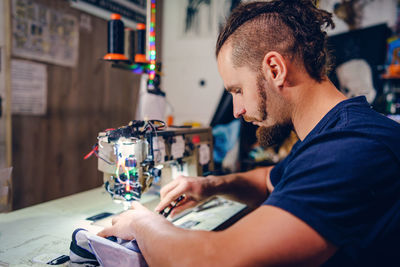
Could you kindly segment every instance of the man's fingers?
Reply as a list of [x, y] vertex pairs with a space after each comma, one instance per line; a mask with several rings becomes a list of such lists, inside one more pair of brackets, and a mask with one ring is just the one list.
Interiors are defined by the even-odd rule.
[[131, 205], [130, 209], [137, 210], [142, 210], [147, 208], [143, 206], [140, 202], [136, 201], [132, 201], [131, 204]]
[[106, 238], [104, 237], [112, 236], [113, 227], [106, 227], [108, 228], [104, 228], [103, 230], [96, 234], [99, 236], [102, 237]]
[[[184, 199], [180, 201], [178, 205], [179, 206], [176, 206], [173, 210], [177, 208], [178, 208], [178, 207], [183, 205], [189, 201], [192, 201], [187, 197], [186, 196], [183, 198]], [[173, 201], [171, 204], [172, 204], [175, 202]]]
[[172, 210], [171, 215], [172, 216], [176, 216], [174, 215], [178, 214], [183, 211], [189, 208], [196, 206], [197, 202], [192, 200], [190, 201], [188, 201], [178, 206]]
[[179, 178], [176, 178], [176, 179], [166, 185], [162, 187], [160, 191], [160, 196], [162, 200], [171, 190], [173, 190], [179, 183]]
[[171, 191], [163, 198], [162, 198], [160, 202], [155, 209], [156, 212], [158, 212], [164, 209], [168, 206], [169, 206], [172, 201], [174, 201], [181, 195], [186, 192], [186, 185], [184, 184], [180, 184], [180, 185], [176, 187]]

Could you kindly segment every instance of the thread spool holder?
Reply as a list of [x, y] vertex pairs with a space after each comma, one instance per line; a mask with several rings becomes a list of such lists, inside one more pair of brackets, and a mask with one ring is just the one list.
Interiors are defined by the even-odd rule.
[[138, 47], [140, 51], [134, 51], [140, 53], [138, 61], [137, 53], [134, 59], [122, 60], [118, 59], [114, 60], [106, 60], [112, 63], [112, 67], [121, 69], [131, 71], [136, 74], [149, 74], [149, 84], [153, 85], [155, 81], [157, 75], [159, 79], [160, 71], [160, 67], [156, 67], [162, 63], [156, 63], [155, 33], [156, 13], [156, 0], [147, 0], [147, 14], [146, 25], [140, 26], [139, 23], [137, 29], [139, 37], [143, 38], [142, 32], [139, 36], [139, 31], [143, 31], [145, 28], [145, 38], [146, 36], [145, 44], [140, 42], [142, 39], [136, 42], [136, 50]]

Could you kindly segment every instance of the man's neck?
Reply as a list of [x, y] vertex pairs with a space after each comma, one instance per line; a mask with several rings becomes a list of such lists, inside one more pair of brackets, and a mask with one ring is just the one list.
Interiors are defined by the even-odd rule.
[[309, 83], [305, 83], [301, 84], [296, 92], [294, 107], [292, 117], [294, 128], [300, 140], [304, 140], [305, 138], [326, 114], [339, 103], [347, 98], [327, 79], [318, 84], [316, 81]]

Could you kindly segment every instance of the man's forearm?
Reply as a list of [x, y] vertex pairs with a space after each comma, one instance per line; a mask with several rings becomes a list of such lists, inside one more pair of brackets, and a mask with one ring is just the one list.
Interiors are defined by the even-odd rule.
[[269, 179], [269, 174], [272, 167], [268, 167], [264, 168], [258, 168], [247, 172], [231, 174], [223, 176], [215, 176], [207, 177], [209, 180], [209, 186], [208, 190], [211, 195], [217, 194], [221, 194], [225, 195], [229, 198], [237, 201], [242, 202], [252, 207], [257, 207], [262, 201], [266, 199], [270, 192], [269, 191], [267, 186], [267, 182]]
[[149, 218], [139, 218], [131, 223], [134, 230], [137, 242], [149, 266], [203, 266], [210, 266], [209, 263], [214, 262], [212, 258], [217, 258], [217, 250], [213, 242], [216, 232], [192, 231], [179, 228], [176, 227], [162, 217], [156, 218], [152, 216]]

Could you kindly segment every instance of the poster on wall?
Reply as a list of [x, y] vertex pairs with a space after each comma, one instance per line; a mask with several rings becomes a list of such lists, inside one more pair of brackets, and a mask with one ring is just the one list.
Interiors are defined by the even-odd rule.
[[46, 65], [29, 61], [13, 59], [11, 63], [11, 77], [12, 99], [12, 114], [37, 115], [43, 115], [46, 113], [47, 105], [47, 72]]
[[336, 86], [340, 90], [349, 97], [364, 95], [372, 106], [381, 113], [384, 109], [382, 100], [383, 94], [383, 82], [380, 76], [382, 74], [380, 68], [385, 64], [386, 54], [387, 39], [391, 34], [390, 30], [386, 24], [377, 25], [328, 37], [328, 48], [333, 56], [333, 68], [329, 76], [330, 79]]
[[180, 37], [187, 38], [201, 38], [208, 37], [214, 38], [219, 29], [224, 25], [226, 20], [233, 8], [237, 6], [242, 1], [238, 0], [181, 0], [182, 4], [178, 9], [180, 23], [179, 24], [180, 29], [179, 30]]
[[14, 0], [12, 3], [12, 51], [13, 55], [25, 58], [38, 60], [64, 66], [72, 67], [76, 66], [78, 58], [79, 35], [78, 20], [73, 16], [47, 7], [28, 0]]

